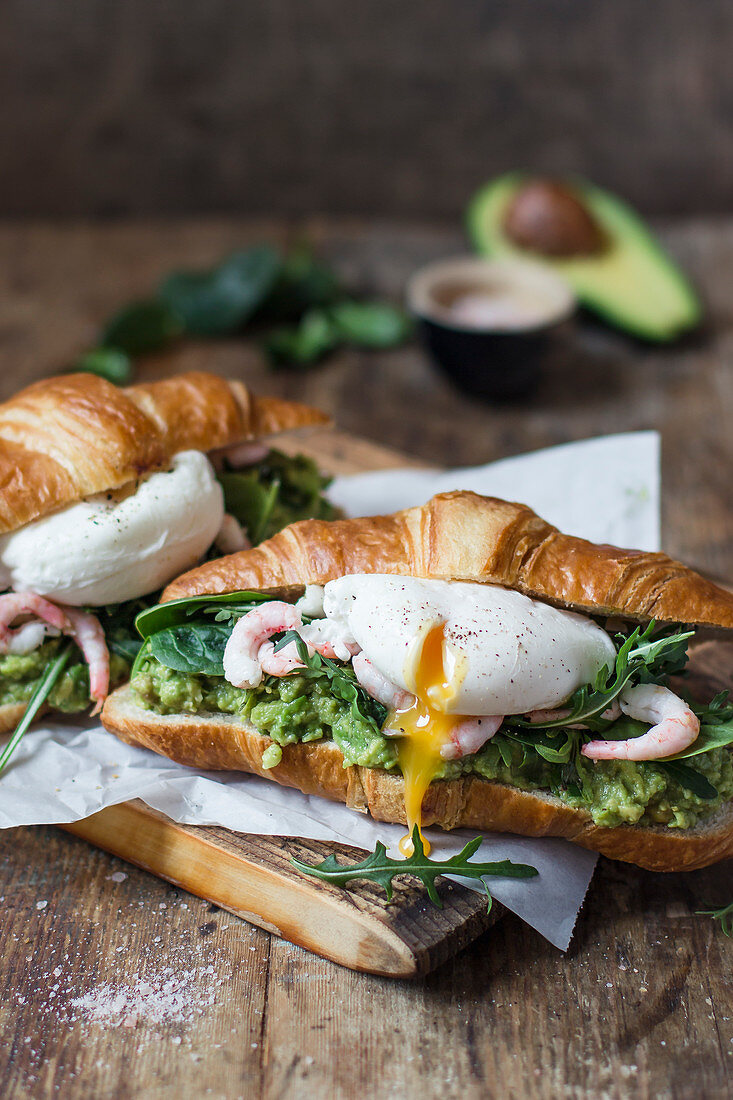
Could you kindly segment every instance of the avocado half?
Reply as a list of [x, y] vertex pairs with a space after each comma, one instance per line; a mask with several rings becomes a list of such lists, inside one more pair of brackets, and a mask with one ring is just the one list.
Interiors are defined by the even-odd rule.
[[668, 341], [697, 325], [701, 317], [700, 301], [690, 283], [667, 255], [638, 215], [613, 195], [586, 182], [573, 180], [567, 184], [598, 225], [604, 239], [604, 247], [593, 253], [566, 257], [544, 255], [513, 243], [505, 229], [506, 215], [517, 193], [534, 177], [518, 172], [503, 175], [481, 188], [470, 203], [467, 212], [468, 230], [477, 252], [489, 257], [531, 258], [545, 263], [567, 279], [581, 303], [618, 327], [638, 337], [653, 341]]

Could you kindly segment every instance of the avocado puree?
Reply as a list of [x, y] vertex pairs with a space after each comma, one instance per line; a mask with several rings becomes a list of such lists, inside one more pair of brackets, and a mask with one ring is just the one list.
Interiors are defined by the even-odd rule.
[[[23, 655], [7, 655], [0, 657], [0, 706], [11, 704], [24, 704], [29, 700], [43, 672], [62, 646], [62, 638], [45, 641], [38, 649]], [[48, 707], [66, 713], [76, 713], [86, 710], [90, 704], [88, 668], [79, 650], [75, 649], [70, 662], [49, 695]], [[113, 652], [110, 656], [110, 682], [114, 685], [124, 680], [129, 671], [129, 663]]]
[[[279, 764], [283, 747], [294, 742], [333, 739], [344, 757], [344, 764], [396, 769], [398, 760], [393, 742], [375, 731], [364, 718], [331, 694], [328, 682], [322, 677], [289, 676], [278, 679], [268, 676], [257, 689], [237, 689], [221, 677], [180, 673], [162, 666], [154, 657], [146, 656], [131, 682], [142, 706], [161, 714], [219, 712], [240, 715], [273, 740], [262, 757], [265, 768]], [[733, 755], [726, 749], [719, 748], [695, 757], [695, 766], [718, 790], [719, 798], [705, 801], [682, 787], [652, 762], [604, 761], [583, 763], [582, 790], [556, 788], [556, 769], [534, 753], [525, 754], [520, 746], [499, 734], [474, 755], [445, 763], [437, 779], [451, 779], [471, 774], [526, 790], [546, 790], [573, 807], [587, 810], [597, 825], [612, 827], [620, 824], [665, 825], [675, 828], [690, 828], [733, 796]]]

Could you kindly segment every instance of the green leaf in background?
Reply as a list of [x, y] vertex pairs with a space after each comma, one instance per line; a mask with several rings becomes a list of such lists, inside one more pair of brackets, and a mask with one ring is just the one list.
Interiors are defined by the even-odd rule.
[[103, 347], [117, 349], [132, 357], [163, 349], [183, 332], [183, 325], [181, 320], [166, 303], [155, 299], [147, 299], [132, 303], [114, 315], [104, 328], [100, 342]]
[[363, 879], [376, 883], [384, 889], [389, 901], [393, 897], [393, 878], [403, 875], [415, 875], [425, 886], [429, 899], [436, 906], [442, 909], [442, 903], [436, 889], [435, 880], [440, 875], [450, 875], [481, 880], [487, 895], [490, 911], [492, 899], [484, 879], [488, 876], [526, 878], [538, 876], [537, 869], [529, 865], [514, 863], [508, 860], [485, 863], [473, 863], [469, 861], [484, 839], [480, 836], [468, 842], [459, 854], [445, 860], [432, 860], [425, 853], [419, 829], [416, 824], [412, 834], [413, 854], [405, 859], [390, 858], [384, 845], [378, 841], [374, 851], [361, 862], [350, 866], [340, 865], [333, 854], [316, 867], [293, 859], [293, 864], [302, 873], [314, 876], [343, 888], [352, 880]]
[[191, 334], [205, 336], [221, 336], [233, 333], [242, 327], [263, 304], [272, 290], [281, 267], [281, 261], [276, 249], [263, 245], [234, 253], [211, 271], [182, 271], [173, 273], [164, 280], [159, 289], [159, 297], [181, 319], [186, 331]]
[[291, 251], [285, 258], [272, 291], [256, 318], [268, 323], [294, 321], [309, 309], [331, 305], [342, 293], [337, 276], [332, 267], [324, 262], [316, 259], [310, 246], [304, 242]]
[[226, 644], [232, 632], [232, 624], [204, 623], [192, 623], [174, 626], [154, 634], [150, 639], [150, 653], [165, 667], [189, 674], [205, 674], [215, 676], [224, 676], [223, 655]]
[[326, 354], [335, 349], [341, 341], [327, 311], [322, 309], [311, 309], [303, 315], [298, 325], [278, 328], [269, 333], [263, 343], [264, 350], [271, 364], [276, 367], [282, 366], [305, 367], [314, 365], [322, 360]]
[[364, 302], [345, 300], [332, 306], [330, 310], [330, 319], [341, 341], [357, 346], [372, 348], [386, 348], [395, 346], [401, 343], [410, 335], [412, 328], [411, 320], [402, 309], [389, 303], [377, 302]]
[[95, 374], [117, 385], [125, 385], [131, 381], [133, 369], [131, 360], [128, 355], [120, 349], [113, 347], [98, 347], [82, 355], [72, 367], [76, 371]]

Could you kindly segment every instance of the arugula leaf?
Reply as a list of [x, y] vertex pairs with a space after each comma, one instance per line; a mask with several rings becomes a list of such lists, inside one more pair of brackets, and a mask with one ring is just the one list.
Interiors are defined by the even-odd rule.
[[69, 642], [47, 666], [37, 684], [28, 702], [24, 713], [10, 739], [0, 755], [0, 772], [1, 774], [36, 715], [51, 693], [62, 674], [74, 648], [74, 642]]
[[350, 866], [340, 865], [333, 854], [316, 867], [293, 858], [292, 863], [302, 873], [314, 876], [338, 886], [345, 887], [353, 880], [362, 879], [377, 883], [385, 890], [389, 902], [393, 898], [393, 878], [403, 875], [412, 875], [420, 879], [427, 891], [429, 899], [436, 907], [443, 908], [435, 885], [436, 877], [446, 874], [481, 880], [487, 895], [489, 912], [492, 904], [492, 898], [484, 878], [488, 876], [527, 878], [536, 876], [539, 872], [533, 866], [514, 863], [508, 860], [483, 863], [471, 863], [470, 860], [484, 839], [480, 836], [469, 841], [457, 855], [445, 860], [431, 860], [425, 853], [419, 829], [416, 824], [412, 834], [413, 854], [405, 859], [393, 859], [388, 856], [386, 847], [378, 841], [373, 852], [361, 862]]
[[729, 938], [733, 936], [733, 902], [728, 905], [717, 909], [711, 909], [696, 912], [696, 915], [704, 915], [709, 916], [720, 922], [722, 932]]
[[712, 800], [718, 797], [718, 791], [703, 774], [693, 768], [680, 763], [675, 760], [666, 758], [654, 761], [657, 767], [669, 775], [685, 789], [704, 800]]
[[116, 347], [98, 347], [82, 355], [73, 365], [73, 371], [95, 374], [116, 385], [125, 385], [131, 380], [133, 371], [131, 360], [125, 352]]
[[[638, 627], [623, 641], [617, 653], [615, 668], [610, 676], [606, 668], [600, 670], [594, 682], [578, 689], [569, 700], [564, 717], [542, 723], [544, 730], [569, 726], [578, 722], [589, 724], [592, 730], [594, 721], [598, 722], [596, 729], [607, 730], [610, 724], [599, 717], [621, 693], [632, 678], [641, 683], [655, 682], [684, 666], [687, 640], [694, 635], [694, 631], [680, 632], [671, 635], [653, 636], [655, 625], [653, 620], [643, 631]], [[526, 728], [533, 725], [524, 719], [512, 719], [511, 724]]]
[[281, 267], [280, 257], [275, 249], [265, 244], [235, 253], [218, 266], [208, 271], [185, 271], [175, 272], [168, 276], [159, 287], [159, 298], [182, 319], [186, 332], [203, 336], [223, 336], [236, 331], [246, 323], [266, 299], [274, 285]]
[[135, 302], [125, 307], [112, 317], [105, 327], [101, 335], [100, 344], [104, 347], [117, 349], [132, 357], [162, 349], [183, 332], [183, 324], [180, 318], [166, 303], [154, 298]]
[[295, 643], [299, 658], [305, 667], [301, 674], [324, 675], [330, 681], [330, 689], [335, 696], [356, 709], [362, 718], [372, 725], [376, 732], [380, 733], [388, 714], [388, 708], [375, 699], [359, 684], [350, 668], [317, 653], [310, 654], [307, 645], [296, 631], [290, 630], [283, 633], [275, 645], [275, 653], [292, 642]]
[[165, 667], [189, 674], [203, 674], [215, 676], [224, 676], [223, 659], [224, 650], [232, 631], [231, 624], [225, 625], [214, 623], [193, 623], [174, 626], [150, 636], [149, 652]]
[[186, 597], [155, 605], [140, 612], [135, 619], [136, 628], [143, 639], [170, 627], [185, 623], [200, 612], [218, 611], [222, 607], [236, 613], [246, 614], [253, 606], [274, 598], [264, 593], [242, 591], [222, 594]]

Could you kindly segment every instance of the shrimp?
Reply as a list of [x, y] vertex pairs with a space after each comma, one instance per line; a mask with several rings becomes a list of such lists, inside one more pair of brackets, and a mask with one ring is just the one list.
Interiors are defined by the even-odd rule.
[[55, 604], [31, 592], [10, 593], [0, 596], [0, 652], [7, 652], [12, 641], [23, 628], [12, 630], [9, 625], [22, 614], [29, 614], [60, 631], [69, 634], [73, 632], [68, 616]]
[[353, 667], [357, 680], [368, 693], [379, 702], [393, 710], [406, 710], [415, 703], [415, 696], [389, 681], [362, 652], [353, 658]]
[[109, 653], [104, 632], [99, 620], [93, 615], [74, 608], [66, 607], [65, 612], [70, 624], [70, 629], [62, 631], [72, 636], [79, 646], [89, 667], [90, 695], [96, 704], [92, 712], [93, 715], [99, 713], [109, 691], [110, 665]]
[[698, 737], [700, 725], [699, 720], [687, 704], [667, 688], [656, 685], [638, 685], [624, 690], [619, 697], [621, 712], [635, 719], [655, 723], [646, 733], [638, 737], [622, 741], [592, 741], [582, 747], [582, 752], [587, 758], [600, 760], [613, 759], [640, 761], [657, 759], [671, 756], [689, 747]]
[[292, 642], [277, 651], [273, 642], [265, 642], [258, 650], [258, 660], [263, 673], [277, 677], [283, 677], [301, 668], [305, 667], [299, 656], [296, 644]]
[[456, 759], [469, 754], [477, 752], [485, 743], [495, 735], [504, 720], [504, 716], [491, 716], [465, 717], [451, 729], [449, 739], [441, 748], [440, 752], [443, 759]]
[[223, 659], [225, 678], [238, 688], [251, 688], [260, 685], [263, 675], [262, 657], [268, 665], [269, 659], [274, 653], [274, 645], [268, 641], [273, 634], [300, 627], [302, 623], [301, 615], [293, 605], [282, 601], [270, 601], [250, 611], [237, 622], [226, 644]]
[[316, 619], [299, 630], [299, 634], [310, 648], [325, 657], [347, 661], [360, 651], [360, 647], [351, 634], [338, 624], [329, 619]]

